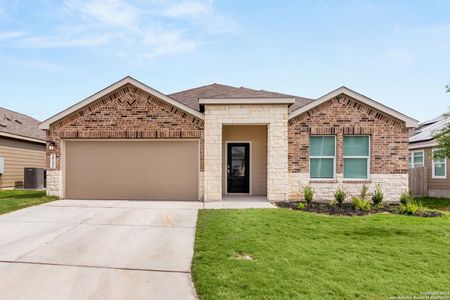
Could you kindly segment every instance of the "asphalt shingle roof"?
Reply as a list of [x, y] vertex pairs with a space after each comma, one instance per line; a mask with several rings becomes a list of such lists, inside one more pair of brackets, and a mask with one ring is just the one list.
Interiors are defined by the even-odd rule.
[[236, 87], [214, 83], [212, 84], [195, 88], [170, 94], [168, 96], [194, 109], [199, 111], [200, 107], [198, 101], [201, 98], [222, 98], [226, 99], [241, 98], [295, 98], [296, 102], [289, 107], [289, 113], [313, 101], [312, 99], [268, 91], [251, 89], [244, 87]]
[[0, 107], [0, 132], [3, 132], [41, 140], [45, 140], [46, 136], [44, 131], [38, 128], [40, 122], [37, 120], [29, 116], [13, 111]]

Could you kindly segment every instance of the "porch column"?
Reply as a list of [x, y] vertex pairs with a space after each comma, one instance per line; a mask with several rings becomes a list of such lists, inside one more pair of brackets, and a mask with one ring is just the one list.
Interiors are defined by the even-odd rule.
[[222, 201], [222, 122], [215, 116], [211, 110], [205, 110], [204, 143], [204, 202], [215, 201]]
[[270, 109], [271, 115], [270, 122], [268, 126], [267, 165], [267, 197], [269, 201], [286, 201], [288, 196], [288, 112], [287, 107], [279, 106], [275, 106]]

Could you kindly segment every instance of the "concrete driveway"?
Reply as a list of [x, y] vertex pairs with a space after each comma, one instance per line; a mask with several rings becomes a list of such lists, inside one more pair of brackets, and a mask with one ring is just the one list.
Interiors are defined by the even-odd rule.
[[0, 216], [0, 283], [1, 299], [196, 299], [191, 279], [190, 267], [192, 258], [197, 210], [203, 206], [201, 202], [170, 202], [62, 200], [25, 209]]

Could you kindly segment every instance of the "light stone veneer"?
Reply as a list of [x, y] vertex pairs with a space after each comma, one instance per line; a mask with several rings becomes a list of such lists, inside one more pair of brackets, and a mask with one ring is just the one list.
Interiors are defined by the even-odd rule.
[[204, 175], [204, 201], [222, 201], [222, 142], [222, 131], [223, 125], [268, 125], [267, 146], [267, 197], [269, 201], [283, 201], [287, 200], [288, 188], [288, 108], [286, 104], [275, 104], [273, 105], [205, 105], [205, 120], [204, 135], [205, 139], [204, 152], [204, 162], [205, 166]]
[[204, 172], [200, 172], [199, 175], [199, 200], [203, 200], [204, 196]]
[[62, 189], [61, 191], [62, 183], [62, 178], [61, 171], [59, 170], [48, 170], [47, 173], [47, 195], [52, 196], [56, 196], [62, 198]]
[[348, 202], [352, 196], [356, 196], [360, 194], [361, 189], [364, 184], [369, 188], [369, 193], [373, 192], [377, 184], [379, 183], [384, 194], [384, 201], [391, 202], [398, 202], [400, 195], [403, 191], [408, 190], [408, 174], [371, 174], [370, 182], [363, 183], [349, 182], [344, 182], [342, 173], [338, 174], [336, 182], [318, 182], [310, 181], [309, 174], [307, 173], [289, 173], [289, 199], [294, 200], [303, 199], [303, 188], [309, 185], [314, 189], [314, 199], [319, 201], [322, 200], [333, 200], [336, 189], [340, 188], [348, 193], [347, 200]]

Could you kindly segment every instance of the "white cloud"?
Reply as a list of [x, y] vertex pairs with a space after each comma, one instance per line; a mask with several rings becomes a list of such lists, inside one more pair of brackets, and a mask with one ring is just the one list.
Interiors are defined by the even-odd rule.
[[15, 67], [19, 66], [20, 67], [33, 69], [37, 69], [43, 71], [54, 72], [58, 72], [63, 71], [63, 68], [59, 65], [49, 62], [42, 60], [28, 59], [11, 57], [6, 57], [4, 56], [0, 58], [0, 65], [10, 65]]
[[203, 1], [197, 0], [187, 0], [170, 4], [161, 11], [161, 15], [173, 18], [183, 18], [191, 20], [195, 24], [212, 34], [227, 33], [233, 33], [238, 30], [238, 26], [232, 19], [219, 14], [215, 11], [212, 0], [207, 0]]
[[136, 26], [136, 22], [139, 17], [138, 9], [125, 1], [117, 0], [96, 0], [92, 1], [68, 0], [64, 2], [66, 11], [67, 13], [74, 15], [78, 15], [97, 24], [101, 24], [105, 26], [124, 27], [132, 28]]
[[12, 31], [4, 33], [3, 38], [0, 32], [0, 42], [7, 39], [7, 45], [15, 47], [41, 49], [49, 48], [94, 47], [98, 50], [118, 54], [121, 58], [126, 52], [128, 57], [147, 59], [162, 55], [168, 55], [192, 51], [205, 42], [210, 36], [234, 31], [237, 25], [231, 20], [215, 12], [212, 0], [201, 1], [187, 0], [176, 2], [169, 0], [148, 0], [144, 1], [136, 0], [65, 0], [61, 6], [57, 8], [54, 21], [55, 26], [40, 32], [30, 32]]
[[206, 15], [211, 14], [213, 10], [212, 7], [212, 1], [184, 1], [173, 4], [164, 9], [162, 13], [167, 16], [172, 17], [200, 17]]
[[26, 34], [25, 32], [21, 31], [6, 31], [4, 32], [0, 32], [0, 41], [3, 40], [13, 39], [25, 36]]

